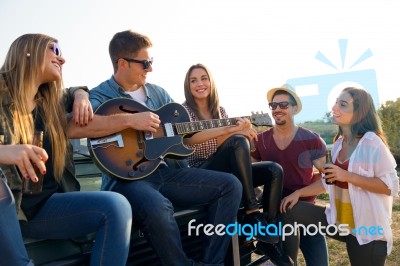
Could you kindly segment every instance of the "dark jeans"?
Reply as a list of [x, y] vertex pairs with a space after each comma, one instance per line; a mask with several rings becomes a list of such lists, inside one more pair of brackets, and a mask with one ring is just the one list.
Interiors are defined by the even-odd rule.
[[300, 249], [306, 262], [306, 266], [321, 266], [329, 264], [328, 259], [328, 252], [327, 248], [326, 239], [324, 235], [320, 234], [314, 235], [300, 235]]
[[[387, 245], [386, 241], [373, 241], [367, 244], [361, 245], [358, 242], [355, 236], [351, 235], [345, 236], [338, 235], [328, 236], [339, 241], [345, 242], [351, 265], [364, 265], [377, 266], [384, 265], [387, 255]], [[294, 224], [294, 222], [305, 225], [316, 224], [320, 222], [322, 226], [328, 226], [328, 224], [325, 213], [325, 207], [315, 205], [307, 202], [299, 201], [294, 207], [285, 214], [282, 214], [282, 219], [283, 223]], [[319, 241], [315, 241], [313, 247], [308, 246], [307, 249], [310, 257], [314, 256], [313, 260], [310, 262], [306, 259], [308, 265], [328, 265], [328, 261], [326, 252], [321, 253], [324, 248], [326, 249], [326, 244], [319, 243]], [[290, 236], [283, 242], [285, 250], [292, 258], [293, 260], [297, 259], [297, 254], [299, 246], [299, 241], [298, 236]], [[303, 241], [303, 237], [302, 235], [301, 241]]]
[[242, 201], [246, 209], [258, 209], [258, 204], [255, 193], [254, 188], [263, 185], [264, 189], [262, 201], [264, 213], [266, 212], [269, 220], [275, 220], [277, 217], [279, 205], [282, 196], [283, 180], [283, 170], [279, 164], [272, 162], [265, 162], [251, 163], [249, 142], [246, 137], [239, 135], [233, 135], [224, 142], [213, 155], [202, 164], [200, 168], [213, 170], [231, 173], [237, 177], [242, 183], [243, 189]]
[[[187, 257], [182, 248], [179, 228], [173, 215], [174, 211], [173, 205], [183, 207], [188, 207], [198, 205], [208, 205], [208, 223], [215, 225], [221, 224], [226, 225], [235, 222], [236, 215], [239, 207], [242, 188], [240, 183], [235, 176], [227, 173], [193, 168], [182, 168], [178, 169], [162, 166], [152, 174], [141, 180], [130, 182], [118, 182], [113, 190], [125, 196], [131, 204], [134, 222], [138, 224], [142, 229], [146, 238], [154, 249], [162, 264], [174, 266], [185, 265], [194, 265], [193, 261]], [[215, 234], [205, 237], [202, 259], [203, 265], [223, 265], [225, 256], [231, 237], [227, 234], [221, 236]]]

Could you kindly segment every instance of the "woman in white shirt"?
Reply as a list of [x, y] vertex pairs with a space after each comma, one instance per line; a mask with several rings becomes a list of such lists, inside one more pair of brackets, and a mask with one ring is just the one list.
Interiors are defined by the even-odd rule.
[[[392, 232], [390, 227], [392, 210], [393, 197], [399, 194], [399, 178], [396, 171], [396, 163], [390, 151], [371, 97], [365, 90], [351, 87], [347, 87], [342, 91], [332, 109], [332, 122], [339, 126], [339, 130], [334, 140], [334, 145], [332, 149], [333, 164], [326, 165], [324, 178], [308, 186], [296, 191], [282, 200], [280, 208], [282, 213], [298, 224], [302, 224], [306, 226], [315, 225], [325, 234], [341, 241], [346, 242], [349, 258], [352, 265], [384, 265], [387, 255], [391, 252], [393, 244]], [[325, 208], [298, 201], [299, 197], [303, 197], [322, 193], [328, 191], [330, 198], [330, 204]], [[326, 181], [333, 182], [335, 185], [327, 185]]]

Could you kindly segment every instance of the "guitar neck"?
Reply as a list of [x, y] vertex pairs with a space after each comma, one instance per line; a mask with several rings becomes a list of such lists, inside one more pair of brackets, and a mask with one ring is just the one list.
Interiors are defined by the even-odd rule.
[[[176, 123], [175, 126], [177, 134], [182, 135], [189, 134], [212, 128], [218, 128], [220, 127], [236, 125], [237, 118], [226, 118], [224, 119], [220, 119], [204, 120], [200, 121], [188, 122]], [[250, 119], [250, 117], [241, 117], [244, 118]]]

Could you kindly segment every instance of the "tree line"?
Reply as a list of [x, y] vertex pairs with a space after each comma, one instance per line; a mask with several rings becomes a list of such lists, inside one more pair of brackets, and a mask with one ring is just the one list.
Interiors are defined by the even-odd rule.
[[394, 101], [388, 101], [379, 108], [378, 113], [381, 119], [384, 132], [386, 135], [391, 150], [397, 162], [400, 162], [400, 98], [396, 98], [398, 99]]

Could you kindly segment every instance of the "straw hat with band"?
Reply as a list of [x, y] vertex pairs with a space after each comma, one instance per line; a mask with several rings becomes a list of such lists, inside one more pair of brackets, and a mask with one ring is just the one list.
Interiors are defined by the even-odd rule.
[[286, 84], [285, 84], [280, 87], [275, 88], [271, 89], [267, 92], [267, 99], [270, 104], [272, 101], [273, 95], [274, 97], [275, 92], [280, 91], [284, 91], [291, 95], [295, 100], [297, 105], [297, 113], [299, 113], [300, 112], [302, 108], [302, 104], [300, 99], [298, 96], [291, 87], [290, 85]]

